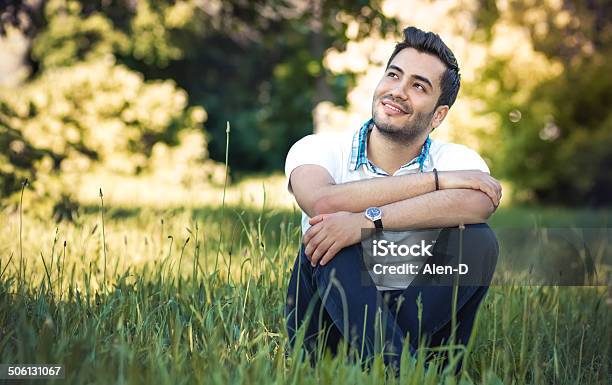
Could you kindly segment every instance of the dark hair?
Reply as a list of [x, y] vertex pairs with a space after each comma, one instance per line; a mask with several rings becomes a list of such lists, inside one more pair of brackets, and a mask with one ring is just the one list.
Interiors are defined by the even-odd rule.
[[413, 48], [420, 52], [430, 53], [439, 58], [447, 67], [440, 80], [441, 88], [441, 94], [438, 100], [436, 107], [442, 105], [448, 105], [449, 109], [455, 101], [460, 87], [460, 77], [458, 64], [453, 53], [436, 33], [426, 32], [414, 27], [409, 27], [403, 30], [404, 40], [396, 44], [394, 51], [388, 61], [387, 68], [395, 56], [402, 50], [406, 48]]

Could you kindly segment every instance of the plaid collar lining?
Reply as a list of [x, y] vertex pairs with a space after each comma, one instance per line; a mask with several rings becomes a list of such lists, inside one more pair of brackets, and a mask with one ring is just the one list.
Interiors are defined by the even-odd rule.
[[[354, 134], [353, 138], [351, 154], [351, 161], [349, 166], [350, 170], [357, 171], [363, 164], [371, 172], [380, 175], [389, 176], [386, 172], [375, 165], [367, 159], [367, 139], [368, 133], [373, 129], [373, 120], [371, 118]], [[403, 169], [418, 163], [420, 172], [422, 172], [424, 168], [424, 164], [428, 156], [431, 143], [429, 136], [428, 136], [423, 146], [420, 155], [399, 168]]]

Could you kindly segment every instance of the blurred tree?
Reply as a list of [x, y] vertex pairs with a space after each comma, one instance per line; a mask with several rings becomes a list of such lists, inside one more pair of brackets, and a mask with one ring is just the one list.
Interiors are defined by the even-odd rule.
[[0, 98], [0, 197], [6, 197], [19, 190], [24, 180], [31, 180], [35, 179], [37, 170], [35, 166], [37, 162], [46, 157], [50, 160], [52, 165], [57, 167], [63, 157], [44, 147], [35, 147], [25, 138], [20, 130], [13, 128], [11, 122], [19, 118], [19, 113], [6, 101]]
[[[545, 204], [602, 205], [612, 203], [612, 157], [612, 63], [609, 59], [612, 53], [612, 24], [609, 17], [612, 6], [611, 1], [546, 1], [534, 6], [531, 2], [520, 0], [509, 0], [500, 11], [492, 2], [483, 0], [489, 15], [474, 18], [480, 29], [474, 34], [491, 42], [490, 50], [495, 50], [503, 40], [510, 47], [507, 55], [492, 55], [475, 83], [463, 88], [486, 104], [481, 112], [497, 115], [500, 129], [489, 136], [488, 153], [500, 175], [514, 182], [518, 200], [534, 201]], [[537, 53], [528, 60], [523, 57], [528, 45]], [[526, 41], [517, 44], [523, 34], [528, 37]]]
[[[71, 66], [47, 70], [35, 80], [21, 87], [17, 93], [12, 89], [0, 90], [0, 195], [6, 196], [18, 190], [23, 177], [36, 180], [32, 185], [40, 197], [47, 196], [56, 199], [71, 186], [78, 186], [80, 175], [102, 167], [121, 174], [155, 173], [172, 176], [162, 181], [169, 183], [190, 183], [195, 179], [205, 181], [218, 176], [219, 165], [207, 162], [206, 140], [200, 126], [206, 118], [206, 112], [199, 106], [188, 107], [186, 93], [169, 80], [145, 81], [141, 74], [114, 63], [112, 55], [102, 59], [90, 59]], [[173, 162], [169, 161], [167, 154], [174, 156]], [[169, 151], [168, 144], [177, 148]]]
[[194, 7], [194, 16], [179, 29], [171, 29], [170, 36], [182, 50], [182, 59], [171, 61], [166, 68], [144, 66], [140, 63], [130, 63], [132, 67], [151, 77], [171, 77], [189, 93], [192, 103], [205, 106], [209, 114], [207, 129], [211, 134], [209, 149], [212, 159], [223, 160], [225, 155], [225, 123], [228, 119], [232, 124], [230, 151], [232, 168], [246, 170], [269, 170], [282, 168], [287, 151], [294, 142], [313, 130], [312, 111], [318, 102], [328, 99], [338, 104], [345, 104], [346, 94], [353, 79], [352, 74], [333, 75], [323, 67], [322, 60], [326, 49], [332, 46], [341, 47], [347, 43], [346, 31], [347, 23], [337, 15], [345, 14], [357, 20], [361, 27], [357, 39], [374, 32], [387, 33], [396, 29], [395, 21], [386, 19], [377, 9], [382, 1], [340, 1], [272, 0], [247, 2], [239, 0], [212, 2], [206, 7]]
[[33, 27], [32, 66], [44, 70], [114, 53], [118, 62], [144, 74], [146, 79], [173, 79], [188, 92], [190, 104], [204, 106], [208, 113], [207, 130], [210, 134], [209, 150], [212, 159], [223, 160], [225, 156], [225, 122], [230, 121], [233, 127], [230, 149], [232, 169], [258, 170], [282, 169], [285, 155], [292, 143], [312, 131], [312, 110], [318, 102], [328, 99], [342, 106], [353, 80], [352, 73], [334, 75], [323, 67], [322, 60], [326, 49], [332, 46], [342, 48], [347, 42], [347, 20], [356, 20], [359, 24], [358, 39], [372, 33], [385, 35], [397, 31], [396, 21], [384, 17], [378, 10], [382, 1], [310, 0], [265, 0], [251, 1], [237, 0], [217, 1], [176, 0], [104, 1], [50, 0], [33, 20], [38, 20], [38, 26]]

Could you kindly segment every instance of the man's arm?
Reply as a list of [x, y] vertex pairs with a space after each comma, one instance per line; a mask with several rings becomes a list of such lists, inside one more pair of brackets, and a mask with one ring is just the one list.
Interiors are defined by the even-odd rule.
[[[419, 173], [368, 179], [359, 181], [337, 184], [326, 169], [317, 165], [303, 165], [296, 168], [291, 172], [290, 181], [293, 193], [300, 208], [311, 217], [322, 214], [328, 214], [341, 211], [356, 212], [362, 212], [370, 206], [381, 206], [403, 201], [435, 191], [435, 180], [433, 172]], [[501, 185], [488, 174], [477, 170], [468, 170], [464, 171], [439, 171], [439, 189], [471, 189], [485, 193], [496, 208], [501, 198]]]
[[[487, 195], [480, 191], [468, 189], [452, 189], [448, 190], [437, 191], [394, 203], [382, 206], [384, 229], [413, 229], [447, 227], [452, 227], [464, 224], [480, 223], [485, 222], [494, 211], [495, 207]], [[373, 223], [366, 218], [362, 213], [338, 212], [336, 213], [319, 215], [310, 219], [312, 227], [308, 229], [303, 238], [306, 256], [310, 256], [311, 263], [314, 267], [319, 260], [323, 266], [330, 260], [343, 248], [361, 241], [361, 228], [373, 228]]]
[[384, 228], [392, 230], [452, 227], [464, 224], [482, 223], [487, 220], [496, 208], [489, 197], [481, 191], [469, 189], [451, 189], [447, 190], [436, 191], [398, 202], [382, 206]]

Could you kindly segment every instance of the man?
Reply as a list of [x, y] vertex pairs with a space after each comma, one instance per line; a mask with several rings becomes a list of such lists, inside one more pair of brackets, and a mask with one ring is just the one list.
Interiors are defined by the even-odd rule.
[[[449, 341], [455, 324], [455, 342], [467, 345], [477, 309], [486, 292], [497, 259], [498, 247], [495, 236], [485, 222], [497, 207], [501, 198], [501, 186], [489, 173], [487, 165], [477, 153], [464, 146], [430, 139], [429, 134], [442, 123], [455, 100], [460, 86], [459, 68], [454, 55], [436, 34], [410, 27], [404, 30], [404, 40], [396, 45], [382, 78], [374, 91], [371, 120], [354, 133], [338, 136], [310, 135], [295, 143], [287, 155], [285, 171], [288, 178], [288, 187], [302, 210], [303, 244], [295, 262], [287, 293], [286, 314], [288, 332], [292, 345], [299, 327], [305, 328], [305, 346], [311, 350], [318, 334], [325, 332], [327, 345], [334, 353], [338, 342], [344, 338], [362, 353], [365, 362], [375, 353], [377, 344], [376, 323], [384, 329], [383, 353], [386, 362], [398, 366], [403, 345], [413, 354], [422, 340], [433, 347]], [[425, 283], [412, 284], [402, 290], [381, 291], [375, 285], [364, 285], [360, 278], [364, 267], [361, 244], [362, 230], [376, 227], [388, 230], [434, 228], [442, 228], [434, 249], [436, 255], [455, 254], [463, 241], [463, 259], [479, 267], [483, 274], [484, 284], [459, 287], [455, 298], [450, 286], [429, 286]], [[456, 323], [452, 322], [453, 299], [456, 299]], [[461, 233], [458, 227], [466, 225]]]

